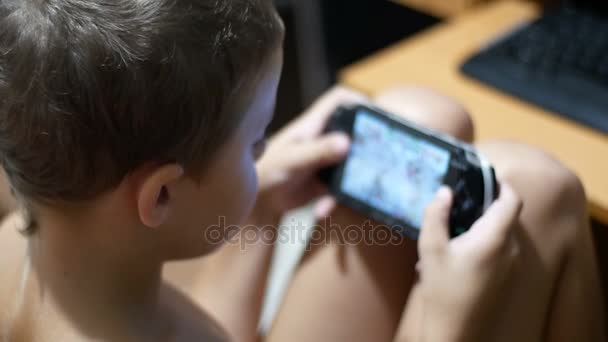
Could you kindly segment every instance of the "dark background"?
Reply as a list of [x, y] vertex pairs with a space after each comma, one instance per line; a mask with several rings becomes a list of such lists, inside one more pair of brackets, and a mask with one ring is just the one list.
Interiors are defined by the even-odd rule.
[[[408, 37], [437, 23], [438, 19], [391, 2], [387, 0], [275, 0], [278, 10], [285, 23], [286, 29], [284, 70], [280, 85], [275, 119], [270, 130], [274, 131], [298, 114], [318, 96], [335, 82], [337, 73], [341, 68], [377, 51], [395, 42]], [[313, 73], [317, 77], [309, 77]]]

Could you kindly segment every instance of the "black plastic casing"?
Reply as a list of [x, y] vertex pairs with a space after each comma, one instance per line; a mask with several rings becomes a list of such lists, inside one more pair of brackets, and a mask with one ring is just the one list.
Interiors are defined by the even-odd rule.
[[[409, 135], [425, 140], [449, 152], [450, 156], [449, 168], [443, 179], [443, 184], [449, 186], [453, 190], [454, 199], [450, 215], [450, 236], [455, 237], [467, 231], [472, 225], [485, 211], [498, 195], [498, 185], [493, 168], [472, 146], [449, 136], [421, 127], [404, 119], [376, 108], [362, 105], [357, 105], [350, 107], [339, 107], [331, 117], [325, 129], [326, 133], [334, 131], [343, 131], [351, 137], [356, 116], [358, 112], [363, 111], [380, 119], [386, 123], [392, 128], [398, 129]], [[415, 227], [341, 191], [341, 186], [345, 162], [332, 167], [323, 169], [320, 174], [320, 178], [328, 187], [331, 194], [340, 202], [364, 214], [377, 221], [401, 232], [412, 239], [418, 239], [420, 227]]]

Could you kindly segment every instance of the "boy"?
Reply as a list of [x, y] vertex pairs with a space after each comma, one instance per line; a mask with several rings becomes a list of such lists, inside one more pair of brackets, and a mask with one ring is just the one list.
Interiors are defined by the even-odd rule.
[[162, 262], [208, 254], [219, 245], [204, 240], [205, 227], [213, 225], [221, 214], [228, 224], [240, 223], [249, 216], [257, 191], [254, 163], [264, 150], [264, 128], [270, 123], [281, 66], [282, 25], [270, 3], [262, 0], [197, 1], [154, 0], [150, 1], [10, 0], [0, 2], [0, 160], [16, 196], [27, 216], [23, 231], [28, 237], [28, 258], [3, 274], [0, 322], [3, 341], [160, 340], [226, 340], [229, 334], [206, 314], [161, 279]]
[[[264, 271], [249, 265], [267, 265], [269, 245], [247, 245], [248, 260], [234, 262], [237, 253], [225, 248], [214, 257], [233, 267], [215, 273], [225, 295], [240, 304], [241, 312], [232, 305], [210, 299], [207, 303], [214, 318], [161, 279], [163, 262], [207, 255], [230, 235], [212, 239], [209, 229], [220, 221], [231, 227], [247, 220], [260, 226], [275, 221], [279, 211], [307, 201], [324, 191], [313, 181], [316, 170], [343, 158], [349, 145], [344, 136], [334, 135], [303, 142], [310, 132], [319, 133], [325, 114], [297, 123], [274, 140], [264, 161], [259, 163], [261, 192], [258, 201], [255, 161], [264, 151], [264, 130], [271, 117], [281, 65], [282, 26], [270, 4], [262, 0], [216, 1], [146, 1], [17, 0], [0, 2], [0, 160], [24, 214], [9, 217], [2, 231], [21, 226], [28, 237], [27, 254], [8, 263], [0, 279], [1, 330], [4, 341], [56, 340], [65, 341], [98, 340], [124, 341], [185, 340], [254, 340], [254, 324]], [[430, 300], [424, 320], [435, 323], [427, 336], [433, 338], [438, 331], [457, 337], [453, 331], [467, 325], [471, 307], [495, 286], [496, 274], [510, 267], [498, 267], [469, 282], [472, 286], [466, 296], [439, 288], [430, 290], [443, 301]], [[520, 208], [518, 198], [505, 183], [501, 199], [475, 232], [497, 237], [509, 235]], [[421, 245], [435, 252], [448, 242], [442, 239], [450, 195], [444, 191], [430, 212]], [[454, 266], [427, 262], [420, 268], [432, 271], [440, 284], [442, 274], [454, 275]], [[441, 314], [446, 306], [459, 318], [453, 321]]]

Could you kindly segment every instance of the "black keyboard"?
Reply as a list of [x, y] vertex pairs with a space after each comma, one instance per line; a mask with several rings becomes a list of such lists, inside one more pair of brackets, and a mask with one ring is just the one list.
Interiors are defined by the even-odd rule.
[[564, 5], [547, 12], [540, 18], [519, 28], [490, 45], [468, 60], [461, 68], [464, 73], [502, 90], [554, 112], [608, 134], [608, 12], [570, 5]]

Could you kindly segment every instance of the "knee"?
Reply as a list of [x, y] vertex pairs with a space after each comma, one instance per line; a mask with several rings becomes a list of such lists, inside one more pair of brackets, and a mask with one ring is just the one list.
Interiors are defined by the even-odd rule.
[[551, 197], [551, 201], [553, 212], [562, 213], [572, 215], [578, 218], [587, 215], [587, 200], [583, 184], [576, 174], [558, 162], [552, 160], [555, 167], [552, 174], [548, 179], [547, 185], [553, 184], [554, 190], [549, 193]]
[[547, 213], [552, 215], [556, 214], [573, 212], [580, 213], [586, 209], [586, 198], [583, 186], [579, 178], [569, 169], [549, 155], [542, 151], [534, 148], [522, 145], [518, 145], [513, 149], [517, 149], [516, 153], [511, 154], [520, 162], [507, 165], [499, 171], [499, 175], [503, 176], [507, 181], [511, 181], [515, 183], [521, 182], [525, 185], [532, 185], [534, 190], [541, 199]]
[[544, 197], [545, 208], [544, 213], [549, 219], [552, 217], [559, 220], [566, 219], [574, 219], [579, 222], [582, 217], [586, 215], [587, 210], [587, 201], [583, 185], [579, 178], [569, 169], [547, 155], [539, 153], [539, 159], [529, 167], [536, 167], [538, 184], [544, 192]]
[[541, 150], [515, 143], [493, 143], [480, 145], [480, 150], [487, 155], [495, 167], [498, 178], [502, 181], [508, 182], [520, 195], [524, 203], [522, 218], [525, 222], [528, 230], [532, 230], [547, 237], [551, 236], [562, 241], [572, 241], [577, 232], [577, 228], [586, 226], [582, 223], [587, 217], [587, 201], [583, 185], [577, 176], [562, 164]]
[[471, 142], [474, 136], [474, 128], [472, 119], [464, 107], [453, 99], [428, 88], [407, 86], [391, 88], [380, 93], [374, 98], [375, 103], [386, 110], [422, 126], [427, 127], [452, 136], [464, 141]]

